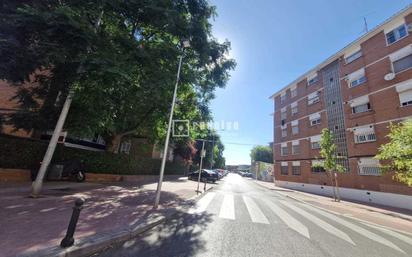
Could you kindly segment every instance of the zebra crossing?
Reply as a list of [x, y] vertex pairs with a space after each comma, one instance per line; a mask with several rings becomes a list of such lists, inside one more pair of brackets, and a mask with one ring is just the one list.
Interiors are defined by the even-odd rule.
[[[352, 232], [401, 253], [406, 254], [405, 251], [392, 242], [382, 236], [383, 233], [412, 246], [412, 237], [381, 227], [365, 223], [361, 223], [372, 230], [367, 229], [362, 226], [344, 219], [336, 215], [306, 204], [278, 199], [273, 199], [265, 197], [256, 197], [245, 195], [237, 195], [223, 192], [219, 193], [214, 192], [210, 192], [198, 201], [196, 205], [189, 209], [188, 213], [193, 214], [198, 214], [211, 211], [210, 212], [220, 219], [235, 221], [242, 218], [236, 216], [236, 208], [245, 208], [249, 217], [250, 222], [263, 225], [272, 225], [279, 222], [269, 217], [273, 214], [284, 224], [293, 231], [308, 239], [311, 239], [311, 231], [305, 224], [311, 223], [327, 233], [345, 241], [349, 244], [356, 247], [355, 241], [342, 228]], [[335, 227], [334, 223], [339, 224], [340, 228]], [[264, 206], [267, 210], [263, 211], [261, 206]], [[297, 219], [296, 216], [303, 217], [302, 219]], [[267, 209], [272, 212], [268, 214]], [[211, 205], [214, 205], [212, 209]]]

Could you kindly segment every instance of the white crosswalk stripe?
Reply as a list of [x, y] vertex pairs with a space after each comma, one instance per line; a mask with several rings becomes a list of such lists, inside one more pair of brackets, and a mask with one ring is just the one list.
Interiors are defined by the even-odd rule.
[[338, 229], [326, 222], [313, 215], [302, 209], [290, 203], [285, 201], [281, 201], [281, 203], [299, 214], [303, 216], [320, 227], [321, 228], [330, 233], [348, 242], [353, 245], [355, 245], [355, 244], [347, 234]]
[[209, 192], [196, 203], [195, 207], [190, 208], [188, 212], [189, 214], [200, 213], [205, 211], [210, 203], [213, 199], [215, 197], [216, 193], [212, 192]]
[[365, 223], [363, 223], [363, 224], [373, 228], [381, 231], [387, 234], [396, 238], [409, 244], [412, 245], [412, 238], [404, 235], [400, 233], [378, 226], [376, 226], [371, 224]]
[[219, 217], [221, 218], [234, 220], [235, 218], [234, 201], [234, 197], [233, 195], [225, 194], [224, 197], [220, 210]]
[[310, 237], [309, 232], [306, 226], [305, 226], [300, 222], [294, 218], [281, 208], [272, 202], [266, 199], [262, 199], [262, 200], [279, 218], [288, 226], [292, 229], [296, 231], [309, 239]]
[[311, 206], [309, 205], [305, 205], [301, 204], [301, 205], [306, 207], [315, 212], [340, 224], [366, 237], [381, 244], [385, 245], [400, 252], [405, 253], [404, 251], [397, 246], [391, 242], [380, 236], [361, 227], [345, 220], [327, 212]]
[[243, 196], [243, 200], [246, 206], [250, 216], [253, 222], [258, 223], [269, 224], [269, 222], [268, 220], [263, 213], [256, 203], [252, 198], [245, 196]]

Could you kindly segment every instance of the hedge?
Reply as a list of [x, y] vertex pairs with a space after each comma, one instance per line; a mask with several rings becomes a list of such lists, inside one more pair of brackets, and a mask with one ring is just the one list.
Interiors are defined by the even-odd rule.
[[[149, 174], [154, 175], [158, 174], [161, 160], [144, 158], [123, 154], [117, 154], [106, 152], [99, 152], [67, 147], [59, 144], [52, 159], [52, 163], [74, 159], [82, 160], [85, 164], [86, 172], [97, 173], [120, 174]], [[42, 159], [47, 148], [48, 142], [34, 139], [22, 138], [5, 135], [0, 135], [0, 168], [30, 169], [36, 166]], [[184, 174], [187, 169], [182, 163], [168, 162], [165, 169], [165, 174]]]

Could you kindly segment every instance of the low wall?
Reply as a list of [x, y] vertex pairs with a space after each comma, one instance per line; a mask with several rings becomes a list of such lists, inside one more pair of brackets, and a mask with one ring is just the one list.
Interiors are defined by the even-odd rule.
[[[339, 187], [340, 195], [342, 199], [353, 200], [362, 202], [366, 202], [388, 206], [412, 210], [412, 196], [406, 195], [373, 191], [345, 188]], [[282, 181], [276, 180], [275, 182], [276, 186], [282, 187], [299, 191], [301, 191], [327, 196], [333, 196], [333, 187], [313, 184], [291, 182], [287, 181]]]
[[[86, 173], [86, 182], [117, 182], [121, 181], [132, 182], [136, 182], [149, 183], [158, 181], [159, 176], [155, 175], [118, 175], [114, 174], [92, 173]], [[0, 168], [0, 182], [31, 182], [31, 174], [30, 170], [26, 169], [6, 169]], [[165, 175], [165, 180], [173, 180], [177, 179], [183, 175]]]
[[0, 168], [0, 182], [24, 182], [31, 181], [31, 175], [30, 170], [24, 169], [4, 169]]
[[[108, 174], [90, 173], [86, 173], [86, 181], [89, 182], [120, 182], [118, 181], [128, 182], [153, 183], [158, 181], [159, 177], [160, 176], [152, 175], [120, 175]], [[181, 175], [165, 175], [163, 180], [173, 180], [182, 177]]]

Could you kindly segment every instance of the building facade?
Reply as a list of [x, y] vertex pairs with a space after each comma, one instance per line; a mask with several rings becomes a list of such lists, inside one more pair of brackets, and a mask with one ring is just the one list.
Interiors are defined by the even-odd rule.
[[341, 50], [273, 95], [274, 107], [274, 145], [273, 143], [275, 179], [280, 185], [287, 183], [309, 187], [313, 185], [330, 186], [330, 179], [318, 164], [322, 162], [319, 152], [319, 142], [322, 129], [329, 128], [334, 134], [340, 163], [346, 168], [346, 172], [340, 175], [339, 182], [342, 187], [356, 189], [412, 195], [412, 189], [393, 180], [390, 173], [382, 174], [378, 161], [374, 158], [380, 145], [388, 142], [389, 123], [398, 122], [412, 117], [412, 7], [408, 7]]

